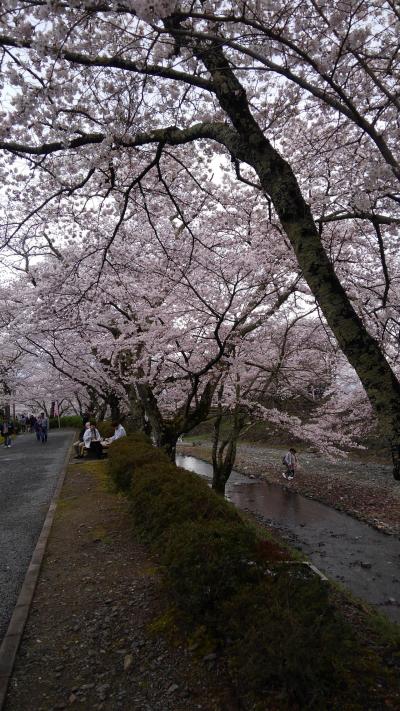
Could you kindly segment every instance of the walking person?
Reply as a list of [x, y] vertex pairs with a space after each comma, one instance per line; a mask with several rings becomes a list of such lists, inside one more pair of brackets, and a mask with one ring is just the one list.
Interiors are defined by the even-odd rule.
[[37, 439], [43, 444], [47, 442], [49, 423], [47, 416], [42, 412], [37, 419], [36, 424]]
[[35, 418], [33, 428], [34, 426], [34, 431], [36, 435], [36, 439], [39, 443], [41, 440], [41, 427], [40, 418], [38, 417], [39, 418]]
[[47, 434], [49, 430], [49, 418], [43, 413], [45, 412], [41, 412], [39, 417], [40, 423], [40, 440], [42, 444], [46, 444], [47, 440]]
[[11, 447], [11, 435], [13, 428], [12, 423], [6, 418], [3, 422], [1, 426], [1, 433], [4, 439], [4, 446], [7, 447]]
[[294, 448], [290, 448], [286, 455], [284, 456], [282, 460], [286, 467], [286, 471], [282, 475], [285, 479], [289, 480], [293, 479], [298, 466], [298, 462], [296, 454], [296, 450]]

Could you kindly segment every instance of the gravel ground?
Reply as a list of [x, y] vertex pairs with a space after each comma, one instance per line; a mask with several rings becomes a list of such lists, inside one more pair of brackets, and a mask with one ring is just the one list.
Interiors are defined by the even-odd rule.
[[[400, 482], [393, 479], [391, 466], [374, 460], [364, 455], [362, 460], [357, 458], [331, 462], [319, 455], [306, 451], [298, 453], [299, 469], [295, 479], [289, 483], [282, 476], [283, 466], [280, 461], [287, 450], [251, 444], [240, 444], [234, 469], [245, 475], [263, 479], [271, 483], [287, 487], [309, 498], [313, 498], [366, 522], [378, 529], [393, 535], [400, 535]], [[181, 445], [178, 451], [210, 461], [210, 442], [206, 442], [192, 446], [188, 444]]]

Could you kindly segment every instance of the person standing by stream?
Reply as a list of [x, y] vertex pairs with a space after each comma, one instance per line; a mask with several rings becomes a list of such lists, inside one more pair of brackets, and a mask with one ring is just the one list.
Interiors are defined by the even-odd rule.
[[294, 448], [290, 448], [286, 455], [284, 456], [282, 461], [286, 466], [286, 471], [282, 475], [285, 479], [289, 480], [293, 479], [298, 466], [298, 462], [296, 454], [296, 450]]

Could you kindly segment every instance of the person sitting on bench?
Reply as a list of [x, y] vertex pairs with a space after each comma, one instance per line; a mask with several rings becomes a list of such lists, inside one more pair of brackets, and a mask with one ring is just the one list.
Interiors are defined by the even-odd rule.
[[90, 428], [90, 422], [86, 422], [83, 428], [79, 434], [79, 438], [73, 445], [77, 457], [82, 457], [84, 454], [85, 443], [84, 442], [84, 435], [86, 431]]
[[90, 422], [89, 428], [85, 430], [83, 437], [84, 447], [88, 451], [87, 454], [94, 454], [97, 458], [101, 458], [102, 454], [102, 450], [101, 437], [99, 431], [98, 431], [94, 422]]
[[112, 424], [114, 428], [114, 435], [102, 441], [101, 445], [105, 448], [107, 448], [113, 442], [122, 437], [126, 437], [126, 433], [125, 429], [120, 422], [116, 421], [112, 422]]

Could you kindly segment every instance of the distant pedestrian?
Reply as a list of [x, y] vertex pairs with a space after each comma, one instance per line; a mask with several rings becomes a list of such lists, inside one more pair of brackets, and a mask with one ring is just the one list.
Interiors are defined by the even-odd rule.
[[42, 444], [47, 443], [48, 432], [49, 426], [49, 421], [46, 415], [42, 412], [37, 419], [36, 424], [36, 434], [37, 438]]
[[34, 424], [33, 426], [37, 441], [40, 442], [41, 440], [41, 426], [39, 418], [40, 417], [36, 418], [35, 416], [34, 420]]
[[286, 455], [284, 456], [282, 460], [286, 467], [286, 471], [282, 475], [285, 479], [290, 480], [294, 478], [296, 470], [297, 470], [298, 462], [296, 454], [296, 450], [294, 448], [290, 448]]
[[4, 439], [4, 446], [7, 447], [11, 447], [11, 435], [13, 430], [13, 426], [11, 422], [6, 418], [3, 422], [1, 426], [1, 433]]

